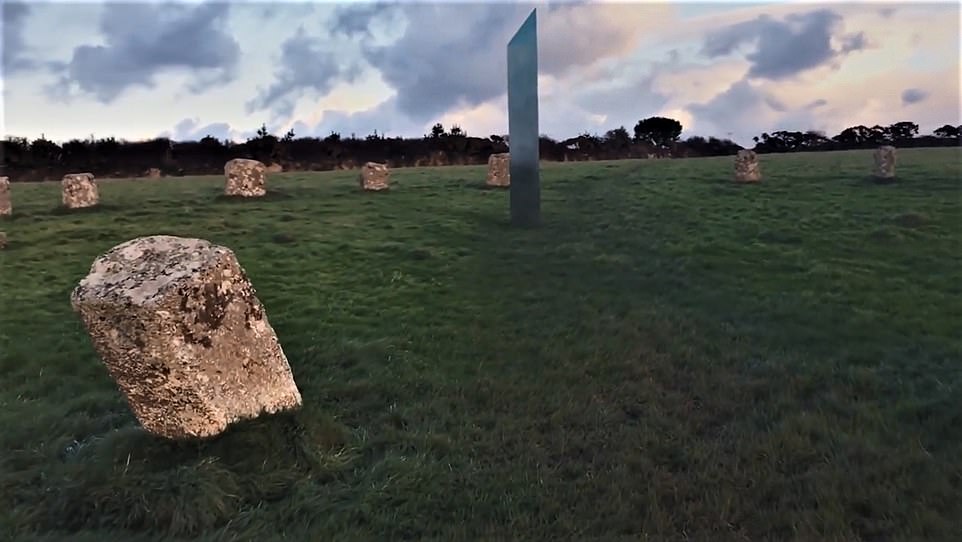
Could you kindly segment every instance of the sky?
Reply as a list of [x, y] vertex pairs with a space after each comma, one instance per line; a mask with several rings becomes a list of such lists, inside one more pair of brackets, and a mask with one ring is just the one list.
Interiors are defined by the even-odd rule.
[[181, 1], [177, 2], [2, 1], [1, 135], [64, 141], [92, 136], [136, 140], [165, 136], [181, 142], [211, 136], [243, 142], [263, 124], [277, 135], [293, 129], [297, 137], [380, 133], [388, 136], [421, 137], [436, 123], [458, 125], [473, 137], [507, 133], [505, 46], [532, 8], [538, 9], [540, 132], [558, 140], [625, 126], [630, 132], [637, 120], [654, 115], [673, 117], [684, 125], [683, 135], [722, 136], [749, 147], [753, 136], [778, 130], [819, 130], [831, 136], [850, 126], [918, 122], [923, 135], [946, 123], [960, 125], [960, 8], [958, 3], [860, 2], [603, 2], [590, 0], [447, 2], [378, 1], [318, 2]]

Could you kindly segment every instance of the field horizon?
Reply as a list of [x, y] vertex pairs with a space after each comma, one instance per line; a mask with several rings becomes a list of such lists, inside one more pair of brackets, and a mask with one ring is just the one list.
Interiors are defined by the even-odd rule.
[[[266, 198], [241, 202], [222, 197], [223, 176], [120, 180], [100, 184], [100, 208], [64, 213], [57, 181], [12, 183], [13, 216], [0, 222], [10, 245], [0, 252], [0, 500], [0, 538], [19, 541], [90, 540], [606, 540], [952, 540], [962, 529], [962, 405], [958, 400], [962, 376], [962, 148], [899, 149], [896, 183], [871, 183], [872, 151], [760, 154], [763, 182], [751, 186], [732, 183], [732, 157], [542, 163], [542, 227], [510, 228], [507, 191], [484, 188], [485, 166], [396, 168], [388, 193], [362, 193], [354, 170], [270, 174]], [[232, 249], [253, 283], [287, 356], [305, 403], [299, 411], [238, 424], [217, 438], [197, 442], [170, 442], [147, 435], [139, 426], [70, 307], [69, 294], [97, 256], [128, 239], [161, 234], [203, 238]]]

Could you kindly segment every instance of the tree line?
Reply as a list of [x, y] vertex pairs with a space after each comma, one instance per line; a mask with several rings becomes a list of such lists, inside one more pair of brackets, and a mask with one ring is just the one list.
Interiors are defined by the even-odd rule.
[[[2, 141], [2, 174], [14, 181], [58, 179], [68, 172], [87, 171], [101, 177], [136, 177], [155, 167], [167, 175], [196, 175], [221, 173], [225, 162], [234, 158], [251, 158], [293, 170], [352, 169], [368, 161], [387, 163], [389, 167], [485, 164], [492, 153], [508, 152], [510, 141], [506, 135], [470, 136], [457, 124], [447, 129], [440, 122], [421, 138], [389, 138], [376, 132], [361, 138], [352, 133], [348, 138], [333, 132], [325, 137], [297, 137], [292, 130], [281, 136], [271, 134], [263, 124], [254, 136], [241, 143], [220, 140], [209, 135], [198, 141], [175, 142], [165, 137], [146, 141], [126, 141], [113, 138], [76, 139], [59, 144], [42, 137], [35, 140], [10, 136]], [[695, 136], [681, 139], [683, 125], [676, 119], [657, 116], [639, 120], [630, 132], [623, 126], [598, 134], [585, 133], [560, 141], [542, 135], [540, 139], [541, 159], [552, 161], [575, 161], [638, 158], [667, 158], [733, 155], [743, 148], [729, 139]], [[918, 124], [906, 121], [886, 126], [853, 126], [831, 137], [816, 131], [776, 131], [755, 136], [753, 149], [758, 153], [794, 152], [862, 149], [887, 144], [903, 147], [955, 146], [960, 144], [962, 126], [944, 125], [929, 135], [920, 136]]]

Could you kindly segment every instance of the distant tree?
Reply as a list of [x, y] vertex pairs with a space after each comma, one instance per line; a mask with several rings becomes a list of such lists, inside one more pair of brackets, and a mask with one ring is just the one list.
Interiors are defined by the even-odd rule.
[[892, 134], [889, 127], [884, 127], [880, 125], [874, 125], [870, 130], [869, 142], [876, 145], [880, 145], [885, 143], [889, 143], [893, 141]]
[[682, 124], [678, 121], [674, 119], [663, 117], [649, 117], [638, 122], [634, 128], [634, 138], [636, 142], [643, 142], [661, 148], [665, 148], [678, 141], [683, 128]]
[[429, 137], [436, 139], [442, 137], [446, 135], [446, 131], [441, 123], [437, 123], [431, 128], [431, 133]]
[[912, 139], [918, 135], [919, 129], [919, 125], [913, 122], [907, 121], [902, 121], [889, 126], [887, 131], [889, 136], [892, 141], [903, 141]]
[[700, 136], [693, 136], [683, 141], [683, 146], [692, 154], [698, 156], [724, 156], [736, 154], [742, 147], [730, 140], [726, 139], [723, 140], [713, 137], [706, 139]]
[[283, 150], [279, 143], [280, 140], [269, 132], [264, 123], [256, 132], [256, 137], [247, 139], [246, 146], [251, 158], [263, 162], [273, 162], [279, 157]]
[[587, 132], [584, 132], [572, 140], [566, 141], [566, 144], [573, 144], [577, 150], [587, 154], [590, 156], [595, 154], [603, 144], [602, 138]]
[[607, 131], [604, 137], [605, 144], [612, 150], [623, 151], [630, 148], [631, 138], [625, 126], [620, 127]]
[[855, 148], [867, 145], [878, 138], [878, 134], [874, 133], [873, 129], [867, 127], [863, 125], [856, 126], [847, 128], [837, 135], [830, 138], [844, 148]]
[[41, 137], [30, 143], [29, 148], [32, 160], [36, 163], [47, 163], [60, 161], [61, 155], [61, 148], [53, 142], [46, 139], [43, 133]]
[[208, 134], [200, 140], [200, 144], [205, 147], [210, 148], [217, 148], [222, 146], [221, 141], [214, 137]]
[[342, 140], [340, 134], [332, 130], [329, 135], [325, 137], [323, 141], [326, 143], [338, 143]]
[[489, 136], [490, 141], [494, 143], [500, 144], [505, 142], [505, 138], [499, 135], [493, 134]]
[[451, 127], [449, 131], [449, 135], [455, 137], [466, 137], [466, 134], [459, 125], [456, 124]]
[[959, 138], [962, 133], [962, 125], [958, 126], [954, 126], [947, 124], [941, 127], [936, 129], [933, 133], [936, 137], [940, 138], [951, 139], [955, 139]]

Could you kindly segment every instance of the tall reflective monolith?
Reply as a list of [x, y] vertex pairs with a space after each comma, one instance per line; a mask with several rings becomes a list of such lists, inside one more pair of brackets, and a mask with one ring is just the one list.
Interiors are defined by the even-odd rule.
[[508, 86], [509, 145], [510, 155], [510, 211], [512, 224], [516, 226], [535, 226], [540, 224], [539, 127], [537, 78], [538, 67], [536, 11], [534, 9], [507, 45]]

